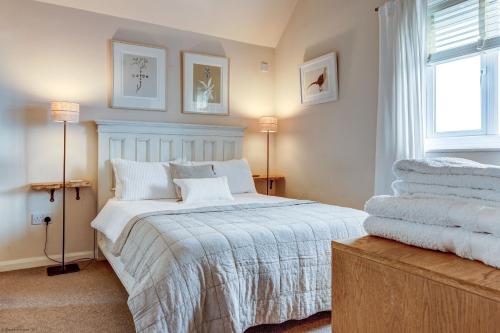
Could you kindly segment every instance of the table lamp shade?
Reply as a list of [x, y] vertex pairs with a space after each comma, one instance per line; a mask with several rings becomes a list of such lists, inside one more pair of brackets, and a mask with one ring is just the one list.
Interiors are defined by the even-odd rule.
[[278, 128], [278, 120], [276, 117], [268, 116], [264, 116], [266, 117], [261, 117], [259, 120], [260, 131], [263, 132], [268, 132], [272, 133], [277, 132]]
[[59, 122], [64, 122], [62, 121], [71, 122], [79, 122], [79, 104], [75, 103], [65, 102], [51, 102], [51, 117], [52, 121]]

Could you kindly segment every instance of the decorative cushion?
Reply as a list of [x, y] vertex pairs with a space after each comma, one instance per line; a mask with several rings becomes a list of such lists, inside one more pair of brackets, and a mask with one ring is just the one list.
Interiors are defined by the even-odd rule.
[[235, 200], [234, 199], [229, 189], [227, 177], [219, 177], [215, 178], [201, 178], [179, 179], [174, 179], [174, 182], [180, 189], [182, 200], [186, 203], [190, 204], [204, 202], [229, 201]]

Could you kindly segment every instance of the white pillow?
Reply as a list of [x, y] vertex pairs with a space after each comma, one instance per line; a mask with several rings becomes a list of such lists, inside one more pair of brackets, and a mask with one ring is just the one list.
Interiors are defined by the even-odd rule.
[[176, 199], [175, 189], [170, 172], [170, 168], [168, 163], [152, 162], [139, 162], [121, 159], [111, 160], [113, 166], [115, 178], [115, 197], [119, 200], [137, 200], [160, 199]]
[[178, 179], [174, 179], [173, 182], [180, 187], [182, 199], [185, 203], [194, 203], [212, 201], [233, 201], [234, 199], [229, 189], [227, 177], [219, 177], [215, 178], [200, 178]]
[[217, 161], [189, 162], [193, 165], [202, 165], [209, 164], [213, 165], [214, 171], [217, 177], [222, 177], [224, 176], [228, 178], [228, 183], [232, 194], [249, 193], [257, 193], [255, 185], [250, 167], [248, 163], [245, 159], [238, 159], [240, 160]]

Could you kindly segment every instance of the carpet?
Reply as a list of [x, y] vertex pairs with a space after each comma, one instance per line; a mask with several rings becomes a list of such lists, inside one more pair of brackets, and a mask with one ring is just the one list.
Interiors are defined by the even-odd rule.
[[[48, 277], [44, 267], [0, 273], [0, 332], [9, 332], [13, 333], [22, 332], [69, 332], [73, 333], [88, 332], [118, 332], [123, 333], [134, 332], [134, 325], [126, 303], [127, 299], [127, 294], [114, 272], [107, 262], [80, 263], [82, 270], [77, 273]], [[273, 333], [277, 332], [296, 333], [325, 333], [330, 332], [330, 312], [323, 312], [301, 321], [291, 321], [277, 325], [263, 325], [251, 328], [245, 333]]]

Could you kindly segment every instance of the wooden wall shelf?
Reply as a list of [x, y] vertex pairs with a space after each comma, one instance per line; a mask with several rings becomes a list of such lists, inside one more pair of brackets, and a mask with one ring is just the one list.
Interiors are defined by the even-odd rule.
[[[285, 178], [284, 176], [274, 175], [270, 175], [269, 178], [269, 194], [272, 195], [278, 195], [278, 192], [284, 192], [283, 190], [283, 186], [281, 186], [281, 191], [276, 192], [276, 187], [280, 185], [280, 184], [284, 184]], [[258, 192], [262, 194], [266, 194], [266, 176], [264, 175], [252, 175]]]
[[[270, 181], [281, 181], [285, 179], [285, 177], [283, 176], [274, 176], [270, 175], [269, 178]], [[266, 176], [264, 175], [254, 175], [253, 177], [254, 181], [266, 181]]]
[[[50, 194], [50, 202], [54, 202], [54, 194], [56, 190], [60, 190], [63, 186], [63, 182], [46, 182], [42, 183], [31, 183], [31, 190], [36, 191], [48, 191]], [[91, 182], [86, 180], [71, 180], [66, 182], [66, 188], [74, 188], [76, 192], [76, 200], [80, 200], [80, 188], [87, 188], [91, 187]]]

